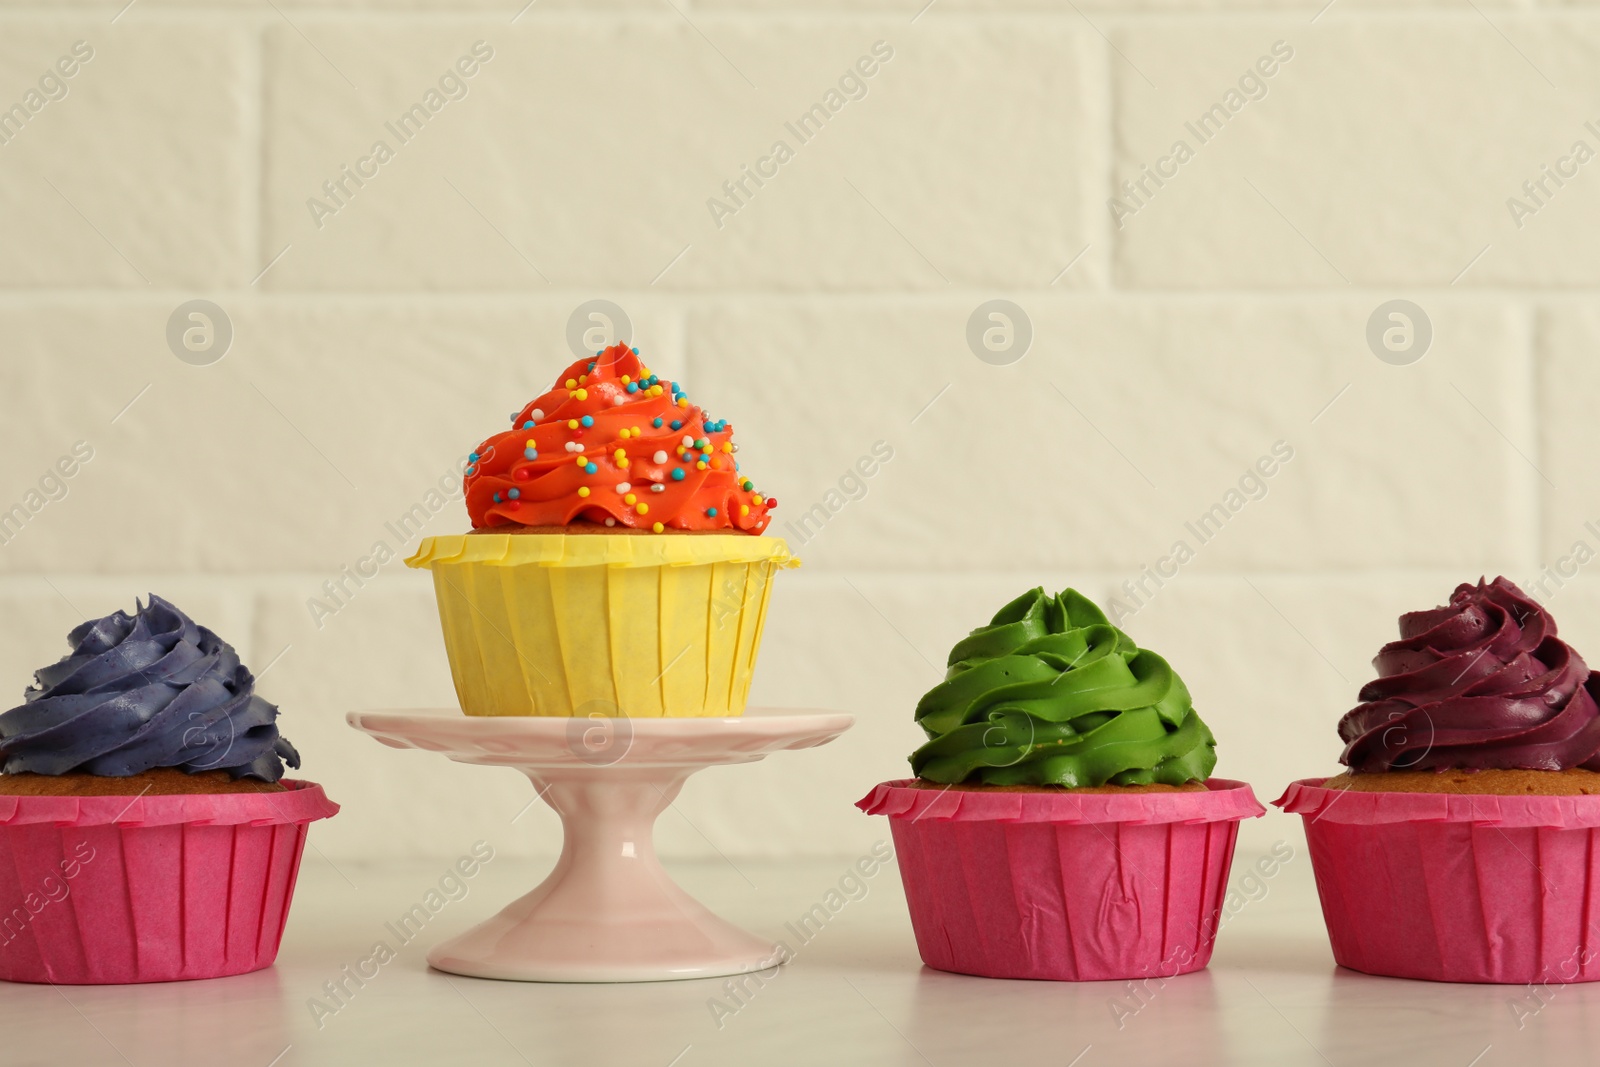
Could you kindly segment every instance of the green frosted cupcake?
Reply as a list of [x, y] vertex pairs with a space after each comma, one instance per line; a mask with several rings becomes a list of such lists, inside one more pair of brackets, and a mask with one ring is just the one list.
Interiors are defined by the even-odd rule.
[[1214, 737], [1194, 709], [1187, 687], [1162, 657], [1138, 645], [1087, 598], [1070, 588], [1053, 597], [1038, 586], [1001, 608], [988, 625], [975, 629], [951, 650], [946, 679], [920, 699], [914, 716], [930, 740], [909, 757], [915, 774], [924, 781], [949, 785], [1095, 787], [1182, 787], [1205, 782], [1216, 764]]

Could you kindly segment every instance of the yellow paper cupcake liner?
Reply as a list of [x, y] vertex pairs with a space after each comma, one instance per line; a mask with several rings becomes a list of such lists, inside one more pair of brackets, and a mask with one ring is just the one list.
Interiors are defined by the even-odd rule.
[[448, 657], [462, 709], [470, 715], [682, 717], [736, 715], [744, 711], [774, 574], [798, 564], [781, 539], [738, 535], [475, 535], [427, 538], [406, 564], [432, 570]]

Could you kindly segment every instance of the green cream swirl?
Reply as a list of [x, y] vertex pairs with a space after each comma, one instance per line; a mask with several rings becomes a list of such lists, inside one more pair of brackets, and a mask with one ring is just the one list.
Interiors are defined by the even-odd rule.
[[1195, 711], [1187, 687], [1162, 657], [1139, 647], [1086, 598], [1071, 588], [1053, 597], [1037, 587], [1001, 608], [989, 625], [976, 629], [951, 650], [946, 679], [920, 699], [914, 715], [930, 740], [909, 757], [918, 778], [939, 783], [977, 782], [996, 785], [1057, 785], [1070, 787], [1183, 783], [1207, 779], [1216, 762], [1214, 737]]

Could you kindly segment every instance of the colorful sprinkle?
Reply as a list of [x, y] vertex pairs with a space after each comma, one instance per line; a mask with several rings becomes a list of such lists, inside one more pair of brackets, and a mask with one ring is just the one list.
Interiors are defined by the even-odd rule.
[[[586, 460], [582, 456], [576, 457], [576, 462], [579, 467], [585, 466]], [[571, 444], [569, 441], [569, 445]]]
[[637, 383], [629, 382], [626, 386], [626, 391], [630, 394], [635, 394], [639, 392], [639, 387]]
[[575, 391], [574, 395], [579, 401], [583, 401], [587, 400], [588, 396], [587, 390], [583, 388], [580, 388]]
[[588, 462], [584, 468], [586, 473], [591, 475], [597, 473], [598, 469], [597, 465], [592, 462]]
[[574, 419], [569, 419], [567, 423], [567, 428], [570, 430], [576, 430], [580, 425], [578, 420]]
[[493, 495], [493, 502], [497, 504], [501, 502], [501, 497], [500, 493], [496, 492]]
[[670, 428], [675, 431], [681, 429], [682, 425], [681, 420], [673, 420], [670, 425]]
[[624, 404], [626, 401], [626, 397], [622, 395], [616, 395], [612, 397], [612, 405], [616, 406]]
[[749, 513], [749, 505], [740, 505], [740, 516], [747, 516]]
[[581, 425], [586, 428], [594, 426], [594, 420], [592, 416], [586, 415], [579, 420], [578, 420]]
[[708, 469], [708, 464], [705, 460], [701, 460], [696, 462], [696, 468], [700, 470]]
[[531, 475], [529, 471], [525, 468], [518, 468], [513, 472], [513, 476], [516, 480], [525, 481], [529, 479]]
[[469, 454], [469, 461], [475, 463], [480, 459], [480, 454], [473, 452]]
[[590, 488], [586, 486], [582, 486], [576, 491], [581, 498], [587, 498], [591, 492]]
[[520, 497], [520, 489], [513, 488], [508, 491], [508, 495], [511, 499], [515, 500]]
[[477, 471], [476, 467], [469, 466], [466, 470], [465, 473], [468, 477], [476, 475]]
[[609, 527], [614, 527], [616, 524], [616, 519], [608, 517], [605, 521], [605, 525]]
[[744, 490], [749, 491], [753, 490], [753, 483], [747, 479], [743, 481], [741, 486]]
[[654, 428], [660, 428], [663, 424], [663, 420], [661, 417], [657, 417], [653, 420], [652, 424]]
[[529, 413], [530, 418], [536, 421], [541, 420], [546, 416], [542, 409], [536, 408]]
[[652, 528], [653, 532], [659, 534], [664, 532], [664, 526], [660, 521], [653, 523]]
[[709, 507], [706, 511], [707, 517], [715, 518], [719, 513], [717, 507]]
[[763, 502], [763, 496], [757, 494], [752, 497], [752, 503], [756, 506], [760, 506]]
[[638, 355], [640, 351], [636, 346], [631, 349], [632, 354]]
[[525, 448], [524, 453], [525, 458], [529, 460], [534, 460], [538, 458], [538, 454], [536, 449], [529, 447], [530, 448]]
[[627, 482], [620, 482], [614, 487], [618, 493], [628, 493], [631, 489], [631, 483]]
[[671, 475], [672, 479], [676, 481], [680, 481], [684, 480], [686, 476], [684, 471], [680, 468], [676, 468], [672, 470]]
[[657, 493], [664, 492], [666, 488], [665, 485], [657, 483], [650, 486], [650, 491]]
[[642, 515], [647, 514], [649, 510], [648, 504], [640, 502], [634, 507], [637, 514]]
[[637, 496], [629, 492], [624, 497], [624, 502], [629, 505], [637, 504]]
[[653, 456], [653, 462], [660, 464], [666, 463], [668, 460], [668, 454], [663, 450], [657, 450]]
[[533, 429], [536, 425], [534, 421], [528, 420], [523, 423], [522, 428], [526, 430], [527, 429]]
[[565, 387], [570, 390], [577, 388], [577, 380], [573, 378], [568, 378], [565, 383]]

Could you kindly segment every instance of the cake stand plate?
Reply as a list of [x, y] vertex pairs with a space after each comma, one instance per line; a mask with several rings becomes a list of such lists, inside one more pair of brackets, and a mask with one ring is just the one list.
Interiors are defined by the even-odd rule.
[[688, 776], [708, 766], [754, 762], [773, 752], [814, 747], [832, 741], [854, 723], [845, 713], [790, 709], [751, 709], [739, 718], [627, 718], [468, 717], [453, 709], [350, 712], [347, 722], [388, 746], [434, 751], [460, 763], [514, 767], [531, 779], [538, 793], [561, 817], [565, 835], [559, 860], [546, 881], [487, 921], [434, 948], [426, 958], [436, 969], [481, 978], [558, 982], [636, 982], [712, 977], [769, 969], [782, 962], [778, 947], [719, 918], [674, 883], [655, 856], [652, 835], [655, 819], [676, 797]]

